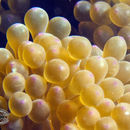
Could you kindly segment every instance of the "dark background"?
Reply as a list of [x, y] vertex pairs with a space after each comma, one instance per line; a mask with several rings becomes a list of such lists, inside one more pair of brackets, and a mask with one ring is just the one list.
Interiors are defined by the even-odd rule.
[[[75, 5], [77, 1], [80, 1], [78, 0], [29, 0], [31, 1], [30, 8], [33, 7], [40, 7], [44, 9], [48, 14], [50, 19], [55, 16], [62, 16], [66, 18], [70, 21], [72, 28], [71, 35], [76, 34], [74, 35], [78, 34], [77, 28], [78, 24], [78, 22], [74, 19], [73, 12], [74, 5]], [[5, 47], [6, 41], [7, 43], [6, 34], [0, 32], [0, 47]], [[3, 0], [2, 3], [1, 2], [3, 8], [7, 10], [9, 10], [9, 8], [7, 4], [7, 2], [4, 2], [7, 0]]]

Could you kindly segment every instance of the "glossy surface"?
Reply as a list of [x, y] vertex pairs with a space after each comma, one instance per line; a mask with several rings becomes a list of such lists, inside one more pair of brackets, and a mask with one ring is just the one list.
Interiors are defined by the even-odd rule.
[[85, 87], [87, 88], [83, 88], [81, 91], [80, 96], [81, 101], [84, 105], [91, 106], [95, 106], [100, 102], [102, 101], [104, 97], [104, 93], [101, 87], [95, 84], [89, 84]]
[[130, 25], [130, 9], [129, 5], [128, 5], [124, 3], [118, 3], [114, 5], [110, 10], [109, 16], [112, 22], [116, 25], [120, 27], [121, 27], [125, 26]]
[[82, 129], [91, 129], [89, 130], [94, 129], [94, 126], [99, 119], [100, 119], [100, 115], [98, 111], [93, 107], [89, 107], [85, 106], [79, 110], [77, 114], [76, 120], [77, 124], [82, 128], [80, 129], [84, 128]]
[[43, 65], [45, 61], [46, 54], [44, 48], [40, 45], [33, 43], [31, 44], [30, 44], [24, 47], [23, 54], [23, 59], [26, 65], [27, 65], [32, 68], [37, 68]]
[[105, 97], [108, 98], [109, 98], [115, 102], [116, 101], [122, 96], [123, 96], [124, 91], [124, 87], [122, 82], [116, 78], [112, 77], [108, 78], [105, 78], [100, 84], [100, 85], [104, 92]]
[[[126, 61], [120, 61], [119, 63], [120, 67], [119, 71], [116, 76], [116, 78], [117, 78], [123, 82], [124, 83], [128, 83], [126, 82], [130, 81], [130, 62]], [[124, 74], [126, 75], [123, 75]]]
[[61, 122], [66, 123], [73, 121], [75, 117], [78, 110], [78, 107], [77, 106], [73, 101], [69, 100], [64, 100], [58, 107], [56, 113], [58, 118]]
[[27, 115], [31, 112], [32, 108], [32, 101], [28, 94], [27, 94], [23, 92], [17, 92], [13, 94], [9, 100], [9, 108], [12, 114], [13, 114], [18, 117], [23, 117]]
[[115, 105], [113, 101], [109, 98], [105, 98], [99, 102], [96, 107], [97, 109], [100, 113], [100, 114], [103, 118], [105, 116], [110, 116], [112, 110], [114, 109]]
[[91, 20], [95, 23], [99, 25], [106, 24], [106, 25], [111, 23], [110, 19], [109, 18], [109, 11], [111, 8], [111, 7], [108, 3], [103, 1], [100, 1], [95, 3], [91, 6], [90, 10], [90, 14]]
[[90, 20], [89, 12], [91, 7], [91, 3], [88, 1], [80, 1], [76, 3], [74, 7], [74, 11], [73, 9], [74, 13], [74, 15], [75, 19], [79, 21], [79, 22], [83, 21], [87, 21]]
[[45, 121], [48, 117], [49, 115], [50, 109], [47, 103], [48, 102], [43, 101], [45, 100], [39, 99], [37, 99], [33, 101], [32, 104], [32, 109], [30, 113], [29, 112], [29, 117], [33, 122], [37, 123], [41, 123]]
[[106, 57], [111, 56], [117, 59], [117, 60], [121, 60], [125, 57], [127, 49], [127, 45], [125, 39], [123, 37], [119, 36], [114, 36], [110, 38], [106, 43], [103, 50], [103, 57]]
[[28, 77], [26, 80], [25, 90], [28, 95], [34, 99], [41, 98], [44, 96], [47, 89], [47, 84], [44, 78], [36, 74], [33, 74], [29, 76]]
[[76, 37], [72, 39], [68, 44], [68, 48], [67, 49], [69, 53], [69, 54], [72, 58], [77, 60], [81, 59], [86, 58], [89, 56], [90, 56], [92, 48], [91, 45], [90, 41], [86, 38], [84, 37]]
[[47, 81], [51, 83], [58, 83], [64, 81], [69, 77], [70, 71], [68, 64], [64, 61], [60, 59], [53, 59], [49, 61], [45, 64], [44, 72], [44, 76]]
[[89, 83], [94, 83], [95, 81], [95, 79], [93, 73], [87, 70], [80, 70], [76, 72], [73, 76], [70, 82], [69, 87], [70, 91], [75, 94], [80, 94], [81, 90], [86, 87]]
[[86, 69], [90, 71], [94, 74], [95, 79], [95, 83], [100, 83], [105, 77], [108, 71], [108, 65], [104, 58], [103, 58], [100, 56], [91, 56], [86, 62]]
[[116, 106], [113, 110], [111, 114], [112, 118], [116, 121], [117, 124], [119, 129], [123, 130], [130, 129], [130, 122], [129, 124], [130, 120], [130, 104], [126, 103], [120, 103], [117, 105]]
[[5, 93], [5, 94], [7, 97], [11, 97], [15, 92], [22, 92], [24, 90], [25, 86], [25, 80], [23, 76], [24, 75], [19, 74], [21, 73], [15, 72], [11, 72], [13, 73], [8, 73], [10, 74], [6, 75], [3, 81], [3, 89]]
[[59, 16], [52, 18], [49, 22], [47, 29], [47, 32], [52, 34], [56, 36], [60, 39], [62, 39], [70, 34], [71, 30], [71, 25], [67, 19], [63, 17], [57, 17]]
[[102, 118], [96, 122], [96, 124], [94, 130], [118, 130], [118, 127], [115, 121], [110, 117], [104, 117]]
[[11, 47], [15, 52], [16, 54], [16, 50], [17, 50], [19, 45], [22, 44], [23, 41], [27, 41], [29, 38], [29, 32], [27, 28], [24, 24], [18, 23], [14, 23], [16, 24], [11, 25], [8, 29], [6, 33], [7, 39], [9, 43], [9, 44]]
[[48, 24], [49, 20], [47, 12], [43, 9], [38, 7], [34, 7], [30, 9], [26, 12], [24, 19], [25, 24], [28, 28], [31, 33], [32, 37], [34, 38], [37, 34], [41, 32], [45, 32]]

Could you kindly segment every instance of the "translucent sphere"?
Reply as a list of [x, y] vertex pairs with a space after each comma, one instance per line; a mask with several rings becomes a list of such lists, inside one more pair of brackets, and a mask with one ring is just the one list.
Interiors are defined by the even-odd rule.
[[90, 14], [91, 20], [95, 23], [99, 25], [106, 24], [106, 25], [111, 23], [110, 19], [109, 18], [109, 11], [111, 8], [111, 7], [108, 3], [103, 1], [100, 1], [95, 3], [91, 6], [90, 10]]
[[28, 44], [28, 45], [24, 47], [23, 54], [23, 59], [26, 65], [27, 65], [32, 68], [37, 68], [41, 66], [42, 66], [45, 61], [46, 55], [44, 48], [40, 45], [39, 44], [31, 43], [33, 44]]
[[48, 117], [50, 113], [50, 109], [47, 103], [48, 102], [43, 101], [45, 100], [39, 99], [37, 99], [33, 101], [32, 104], [32, 109], [30, 113], [29, 112], [29, 117], [33, 122], [37, 123], [41, 123], [45, 121]]
[[75, 19], [79, 21], [79, 22], [83, 21], [87, 21], [90, 20], [89, 11], [90, 11], [91, 3], [87, 1], [80, 1], [76, 3], [74, 7], [74, 11], [73, 9]]
[[95, 81], [95, 79], [93, 73], [87, 70], [80, 70], [78, 71], [73, 75], [71, 80], [69, 86], [70, 91], [75, 94], [80, 94], [81, 90], [86, 87], [86, 85], [90, 83], [94, 83]]
[[108, 67], [108, 72], [106, 76], [107, 77], [112, 77], [116, 76], [116, 75], [119, 71], [119, 66], [120, 68], [118, 60], [116, 58], [112, 57], [106, 57], [105, 60], [107, 61]]
[[125, 57], [127, 49], [127, 45], [125, 39], [121, 36], [114, 36], [112, 37], [108, 40], [107, 41], [104, 47], [103, 52], [103, 57], [107, 57], [110, 56], [116, 58], [117, 60], [121, 60]]
[[124, 3], [118, 3], [114, 5], [110, 10], [109, 16], [112, 22], [116, 25], [120, 27], [121, 27], [125, 26], [130, 25], [130, 9], [129, 5], [128, 5]]
[[11, 25], [8, 29], [6, 34], [8, 42], [9, 42], [9, 44], [14, 51], [16, 52], [18, 48], [19, 45], [22, 44], [23, 41], [27, 41], [29, 38], [29, 32], [27, 28], [24, 24], [18, 23], [14, 23], [16, 24]]
[[96, 107], [96, 109], [101, 113], [99, 114], [103, 117], [106, 116], [110, 116], [111, 113], [115, 106], [114, 102], [109, 98], [105, 98], [99, 102]]
[[41, 8], [37, 7], [34, 7], [30, 9], [26, 12], [24, 19], [25, 24], [28, 28], [31, 33], [31, 34], [33, 38], [34, 40], [34, 38], [37, 34], [41, 32], [45, 32], [49, 21], [48, 15], [46, 11]]
[[51, 87], [48, 92], [47, 95], [46, 99], [50, 107], [51, 111], [56, 111], [57, 108], [59, 104], [63, 102], [65, 99], [65, 94], [63, 90], [60, 86], [53, 86], [55, 87]]
[[33, 75], [29, 75], [26, 80], [25, 90], [28, 95], [34, 99], [41, 98], [44, 96], [47, 89], [47, 84], [45, 80], [43, 79], [44, 78], [36, 74], [31, 74]]
[[77, 110], [78, 112], [78, 107], [77, 106], [73, 101], [69, 100], [65, 100], [60, 104], [59, 105], [56, 112], [57, 116], [60, 121], [64, 123], [68, 123], [72, 121], [73, 121], [76, 116]]
[[60, 59], [53, 59], [49, 61], [45, 64], [44, 72], [44, 76], [47, 81], [51, 83], [58, 83], [64, 81], [69, 77], [70, 71], [68, 64], [64, 61]]
[[11, 97], [14, 93], [19, 91], [22, 92], [24, 90], [25, 86], [25, 80], [23, 76], [24, 75], [19, 74], [21, 73], [16, 72], [12, 72], [12, 73], [7, 74], [4, 79], [3, 82], [3, 89], [5, 93], [5, 94], [7, 97]]
[[118, 127], [114, 119], [110, 117], [104, 117], [102, 118], [96, 122], [96, 124], [94, 130], [118, 130]]
[[53, 35], [48, 33], [40, 33], [35, 37], [34, 42], [40, 44], [45, 50], [46, 52], [51, 46], [55, 45], [56, 46], [60, 46], [61, 48], [62, 45], [60, 39]]
[[100, 85], [104, 92], [105, 97], [108, 98], [109, 98], [115, 102], [122, 96], [123, 96], [124, 91], [124, 87], [122, 82], [116, 78], [109, 77], [111, 78], [107, 78], [103, 80], [100, 84]]
[[120, 69], [119, 67], [119, 72], [117, 73], [116, 78], [117, 78], [123, 82], [124, 83], [128, 83], [126, 82], [130, 81], [130, 62], [126, 61], [120, 61], [119, 63]]
[[105, 77], [108, 71], [108, 65], [104, 58], [103, 58], [100, 56], [91, 56], [86, 62], [86, 69], [90, 71], [94, 74], [95, 80], [96, 83], [100, 83]]
[[31, 112], [32, 108], [32, 101], [28, 94], [27, 94], [23, 92], [15, 92], [11, 97], [9, 100], [9, 108], [11, 112], [11, 113], [17, 117], [22, 117], [26, 116]]
[[118, 35], [124, 37], [125, 40], [127, 45], [127, 49], [130, 49], [130, 26], [126, 26], [122, 27], [118, 33]]
[[96, 84], [89, 84], [86, 86], [87, 87], [82, 89], [80, 94], [81, 98], [81, 102], [86, 105], [89, 106], [96, 106], [102, 99], [103, 101], [104, 96], [104, 93], [101, 87]]
[[71, 31], [71, 25], [67, 19], [63, 17], [60, 17], [56, 16], [58, 17], [53, 17], [49, 22], [47, 29], [47, 32], [52, 34], [56, 36], [60, 39], [62, 39], [67, 36], [69, 36], [69, 35]]
[[102, 49], [103, 49], [105, 44], [107, 40], [113, 36], [114, 36], [114, 32], [113, 31], [109, 26], [105, 25], [100, 25], [102, 26], [97, 27], [94, 32], [93, 35], [94, 44], [95, 44]]
[[14, 59], [14, 58], [10, 51], [4, 48], [0, 48], [0, 72], [5, 73], [6, 65], [10, 60]]
[[86, 58], [90, 56], [92, 48], [91, 45], [90, 41], [86, 38], [84, 37], [76, 37], [72, 39], [68, 44], [68, 49], [67, 47], [69, 55], [73, 58], [77, 60]]
[[11, 60], [7, 63], [6, 68], [6, 74], [10, 73], [11, 72], [17, 72], [23, 75], [25, 79], [28, 77], [29, 73], [28, 67], [24, 64], [25, 63], [16, 59], [12, 59], [14, 60]]
[[93, 130], [94, 128], [94, 126], [96, 123], [100, 118], [100, 113], [93, 107], [89, 107], [85, 106], [79, 110], [77, 114], [76, 121], [78, 125], [82, 128], [88, 130], [86, 129], [90, 130], [88, 129]]
[[119, 129], [122, 130], [129, 130], [130, 128], [130, 122], [129, 124], [130, 120], [130, 104], [126, 103], [120, 103], [118, 104], [117, 104], [115, 108], [113, 110], [111, 114], [112, 118], [116, 121], [117, 124]]

